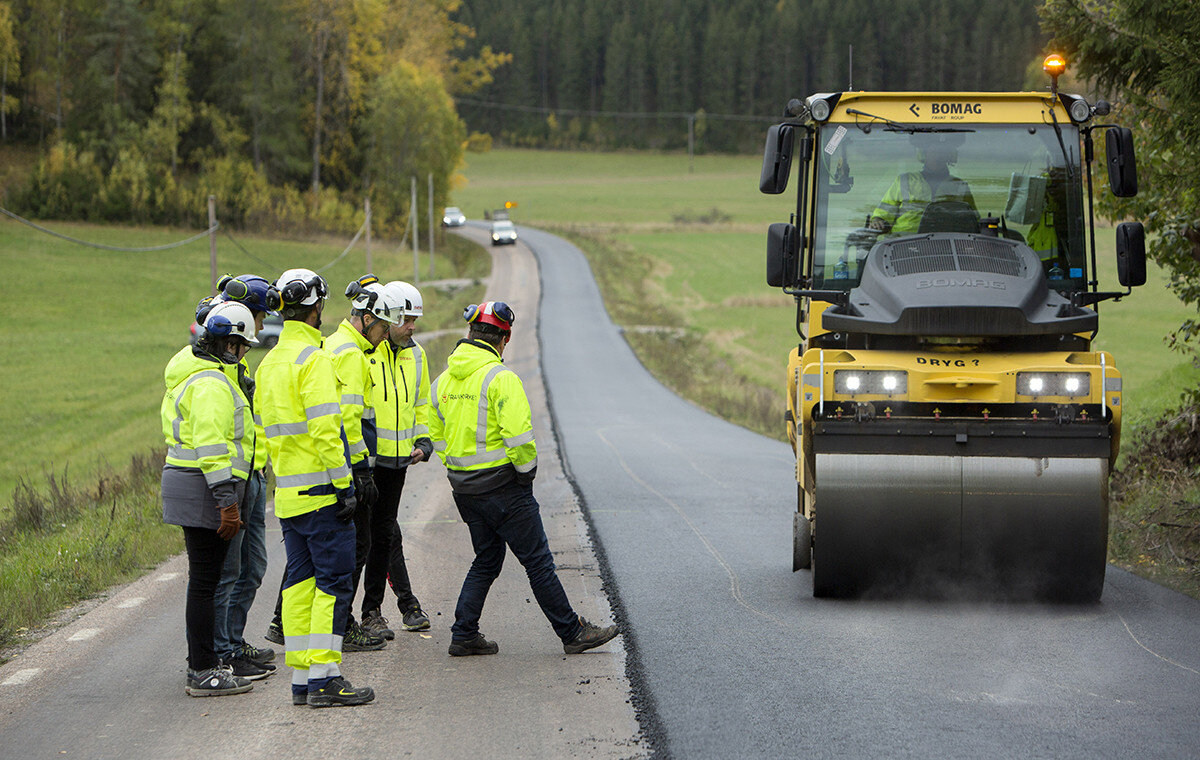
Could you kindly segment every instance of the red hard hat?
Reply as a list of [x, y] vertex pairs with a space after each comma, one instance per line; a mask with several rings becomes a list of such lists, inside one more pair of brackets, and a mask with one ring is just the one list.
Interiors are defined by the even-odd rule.
[[472, 304], [464, 310], [463, 317], [468, 323], [480, 323], [493, 325], [506, 332], [511, 331], [515, 318], [515, 313], [506, 303], [498, 301], [486, 301], [478, 305]]

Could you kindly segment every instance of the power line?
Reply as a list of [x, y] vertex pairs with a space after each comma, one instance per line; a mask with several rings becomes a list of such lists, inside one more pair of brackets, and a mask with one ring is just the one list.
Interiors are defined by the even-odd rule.
[[158, 246], [140, 247], [122, 247], [92, 242], [72, 237], [46, 228], [20, 216], [0, 206], [0, 213], [12, 219], [46, 234], [63, 239], [76, 244], [99, 249], [120, 252], [156, 252], [181, 247], [211, 234], [221, 227], [217, 223], [208, 229], [181, 241]]
[[694, 112], [629, 112], [538, 107], [498, 103], [467, 98], [455, 97], [455, 103], [509, 111], [545, 114], [558, 114], [593, 117], [642, 118], [651, 119], [670, 118], [697, 119], [772, 123], [779, 121], [777, 117], [760, 116], [747, 114], [723, 114], [698, 111]]

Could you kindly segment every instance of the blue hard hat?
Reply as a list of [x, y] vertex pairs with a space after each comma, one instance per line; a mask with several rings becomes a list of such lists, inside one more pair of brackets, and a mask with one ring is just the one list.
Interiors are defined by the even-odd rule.
[[218, 282], [218, 299], [222, 301], [235, 301], [243, 304], [253, 311], [262, 312], [276, 316], [282, 305], [279, 292], [274, 285], [261, 276], [246, 274], [235, 277], [225, 275]]

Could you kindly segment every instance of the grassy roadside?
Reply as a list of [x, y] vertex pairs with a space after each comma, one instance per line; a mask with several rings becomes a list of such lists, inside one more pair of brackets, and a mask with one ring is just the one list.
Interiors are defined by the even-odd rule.
[[[158, 492], [162, 442], [159, 417], [163, 366], [186, 342], [196, 301], [209, 291], [208, 241], [160, 253], [121, 253], [81, 247], [6, 220], [0, 222], [0, 268], [12, 282], [26, 283], [0, 302], [0, 402], [0, 572], [0, 652], [22, 632], [38, 625], [57, 610], [131, 578], [183, 548], [177, 527], [162, 525]], [[420, 334], [460, 326], [462, 305], [481, 299], [492, 263], [488, 251], [457, 236], [445, 234], [436, 251], [436, 281], [428, 281], [429, 259], [423, 252], [419, 262], [425, 311], [417, 336], [430, 352], [431, 372], [440, 370], [456, 336], [423, 341]], [[235, 237], [252, 258], [222, 236], [218, 248], [219, 271], [262, 273], [272, 279], [289, 266], [320, 268], [339, 254], [346, 240], [283, 240], [239, 234]], [[54, 230], [99, 244], [150, 247], [186, 237], [188, 231], [51, 223]], [[323, 273], [333, 289], [322, 331], [331, 333], [349, 310], [340, 294], [344, 283], [362, 274], [366, 260], [361, 246]], [[384, 279], [413, 279], [413, 257], [389, 242], [377, 242], [374, 249], [374, 272]], [[250, 354], [252, 369], [266, 352]]]

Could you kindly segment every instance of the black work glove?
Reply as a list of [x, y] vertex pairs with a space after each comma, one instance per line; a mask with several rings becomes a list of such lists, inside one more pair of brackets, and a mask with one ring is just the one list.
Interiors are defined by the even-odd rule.
[[359, 503], [365, 508], [369, 509], [373, 507], [377, 500], [379, 495], [377, 487], [373, 480], [370, 469], [365, 468], [352, 471], [356, 497]]
[[345, 489], [337, 493], [337, 497], [335, 517], [340, 521], [344, 523], [350, 523], [357, 509], [357, 501], [352, 489]]

